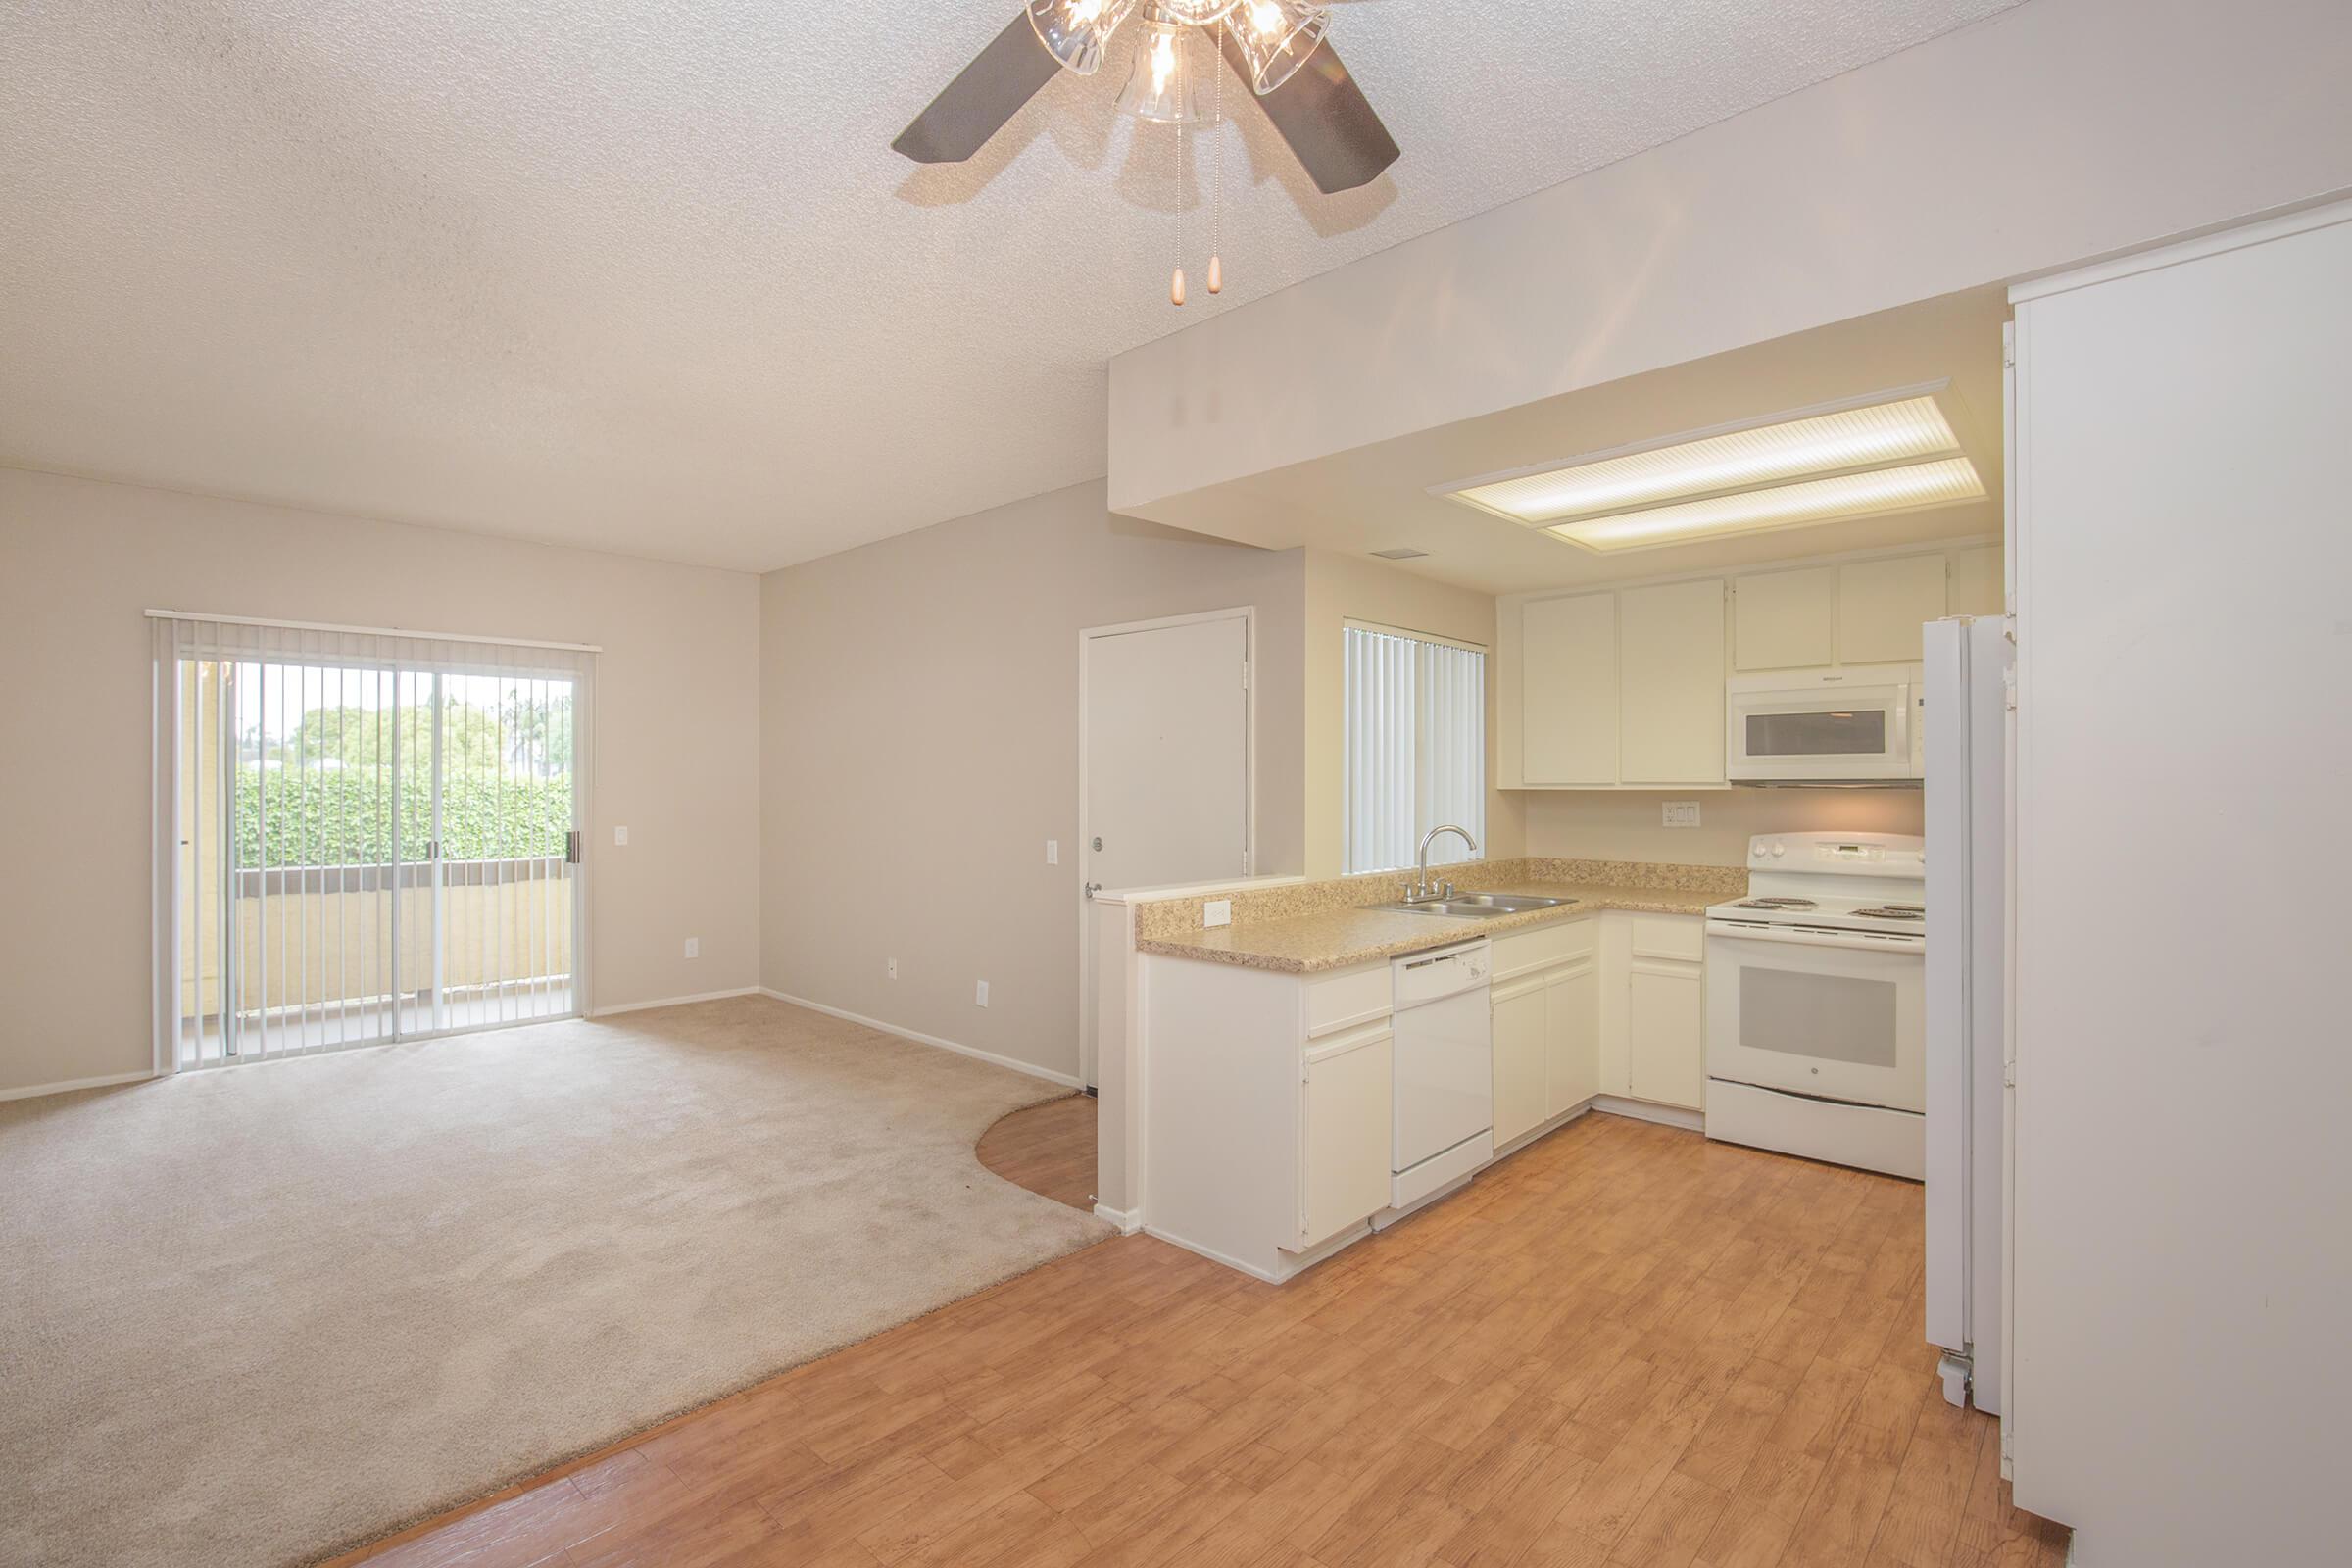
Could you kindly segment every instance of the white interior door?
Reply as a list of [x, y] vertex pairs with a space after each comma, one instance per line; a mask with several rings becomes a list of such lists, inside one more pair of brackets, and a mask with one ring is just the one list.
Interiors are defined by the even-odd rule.
[[[1082, 818], [1078, 861], [1085, 890], [1160, 886], [1239, 877], [1248, 873], [1252, 846], [1250, 736], [1250, 613], [1241, 610], [1177, 620], [1093, 630], [1082, 636]], [[1088, 1084], [1095, 1082], [1093, 921], [1082, 918], [1081, 1073]]]

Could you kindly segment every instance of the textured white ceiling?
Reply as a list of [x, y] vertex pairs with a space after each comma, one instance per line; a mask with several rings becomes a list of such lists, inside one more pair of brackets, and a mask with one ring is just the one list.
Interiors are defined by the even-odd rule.
[[[1172, 140], [1113, 114], [1125, 49], [1094, 79], [1059, 76], [971, 164], [920, 170], [887, 150], [890, 138], [1015, 13], [1014, 0], [10, 0], [0, 39], [0, 462], [722, 565], [764, 570], [1102, 474], [1107, 357], [1195, 320], [2005, 9], [2012, 0], [1350, 0], [1332, 35], [1404, 150], [1402, 162], [1365, 191], [1322, 198], [1237, 89], [1224, 154], [1226, 294], [1175, 312], [1164, 299], [1175, 235]], [[1197, 144], [1192, 191], [1196, 277], [1207, 149]]]

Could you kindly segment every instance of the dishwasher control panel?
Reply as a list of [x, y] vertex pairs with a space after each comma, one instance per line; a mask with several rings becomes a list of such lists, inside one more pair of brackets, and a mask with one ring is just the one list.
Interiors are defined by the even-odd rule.
[[1491, 973], [1491, 944], [1484, 938], [1436, 951], [1405, 956], [1392, 960], [1394, 1006], [1399, 1010], [1485, 985]]

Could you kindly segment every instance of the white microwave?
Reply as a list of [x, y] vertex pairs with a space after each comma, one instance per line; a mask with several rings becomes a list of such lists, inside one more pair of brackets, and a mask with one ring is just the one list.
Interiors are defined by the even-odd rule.
[[1727, 768], [1731, 782], [1757, 784], [1913, 783], [1924, 776], [1923, 666], [1912, 664], [1875, 664], [1774, 672], [1732, 677], [1727, 690]]

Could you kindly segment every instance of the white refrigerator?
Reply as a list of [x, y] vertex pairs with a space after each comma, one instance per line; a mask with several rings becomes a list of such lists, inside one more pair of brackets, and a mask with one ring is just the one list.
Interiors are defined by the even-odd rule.
[[1925, 629], [1925, 787], [1927, 904], [1931, 913], [1927, 958], [1926, 1210], [1926, 1338], [1944, 1351], [1941, 1368], [1946, 1398], [1998, 1415], [2001, 1405], [2007, 999], [2006, 993], [2009, 724], [2014, 676], [2013, 645], [2005, 616], [1934, 620]]

